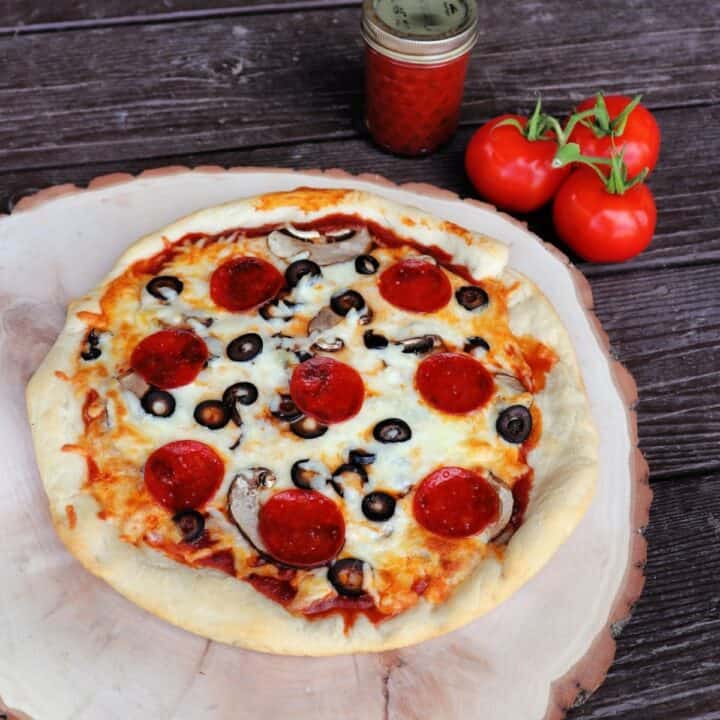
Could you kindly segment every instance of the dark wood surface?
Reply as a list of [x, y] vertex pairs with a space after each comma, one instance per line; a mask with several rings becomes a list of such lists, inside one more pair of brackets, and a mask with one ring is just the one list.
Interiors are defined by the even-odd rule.
[[[618, 641], [617, 659], [605, 684], [581, 706], [569, 712], [571, 720], [613, 718], [652, 720], [720, 720], [720, 180], [720, 4], [705, 0], [637, 2], [610, 1], [520, 0], [510, 3], [480, 3], [484, 36], [475, 51], [467, 84], [460, 131], [445, 149], [426, 159], [401, 159], [379, 152], [364, 136], [359, 118], [362, 101], [362, 64], [358, 2], [249, 2], [173, 0], [119, 0], [39, 3], [7, 0], [0, 4], [0, 206], [6, 212], [25, 192], [61, 182], [85, 183], [100, 174], [173, 164], [270, 165], [293, 167], [341, 167], [352, 172], [376, 172], [396, 181], [426, 181], [472, 197], [462, 164], [464, 146], [473, 130], [494, 113], [530, 109], [538, 92], [558, 114], [597, 89], [630, 94], [643, 91], [662, 128], [663, 142], [660, 165], [650, 180], [659, 208], [658, 230], [650, 250], [620, 266], [578, 264], [591, 280], [598, 312], [618, 357], [633, 373], [639, 385], [640, 444], [649, 461], [656, 499], [651, 514], [646, 590]], [[555, 240], [546, 211], [526, 219], [546, 240]]]

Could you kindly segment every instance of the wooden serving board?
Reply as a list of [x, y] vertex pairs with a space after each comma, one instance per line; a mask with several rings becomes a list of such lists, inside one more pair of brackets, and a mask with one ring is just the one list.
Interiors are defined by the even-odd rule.
[[[339, 171], [298, 173], [288, 170], [196, 168], [164, 168], [138, 176], [114, 175], [96, 179], [87, 190], [61, 185], [21, 201], [12, 215], [0, 219], [0, 526], [2, 530], [2, 583], [0, 587], [0, 694], [15, 715], [36, 720], [165, 720], [294, 718], [384, 720], [487, 718], [494, 720], [559, 719], [566, 709], [600, 684], [614, 655], [613, 637], [642, 589], [645, 544], [639, 530], [645, 525], [651, 497], [645, 463], [636, 447], [635, 386], [628, 372], [609, 357], [607, 339], [593, 314], [589, 285], [560, 252], [538, 240], [523, 225], [489, 207], [428, 186], [396, 186], [376, 176], [353, 177]], [[596, 496], [585, 519], [548, 565], [507, 603], [463, 629], [423, 644], [390, 653], [315, 659], [264, 655], [214, 643], [176, 628], [137, 608], [82, 568], [66, 551], [53, 531], [34, 460], [24, 406], [24, 386], [63, 325], [66, 302], [93, 288], [132, 241], [194, 210], [241, 197], [303, 185], [360, 187], [423, 209], [506, 242], [511, 248], [511, 265], [530, 276], [555, 305], [574, 343], [601, 438], [601, 470]]]

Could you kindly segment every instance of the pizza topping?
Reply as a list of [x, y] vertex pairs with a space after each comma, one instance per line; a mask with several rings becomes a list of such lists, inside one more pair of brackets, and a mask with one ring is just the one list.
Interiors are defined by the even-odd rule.
[[303, 414], [298, 408], [289, 394], [281, 394], [278, 398], [271, 403], [271, 412], [274, 417], [286, 422], [292, 423], [302, 418]]
[[203, 515], [195, 510], [184, 510], [175, 514], [172, 519], [182, 534], [182, 541], [186, 543], [192, 543], [198, 540], [203, 534], [205, 527], [205, 520]]
[[351, 309], [362, 310], [365, 306], [365, 301], [361, 294], [357, 291], [347, 289], [333, 295], [330, 302], [330, 307], [336, 314], [344, 317], [349, 313]]
[[376, 454], [360, 449], [354, 449], [349, 451], [348, 458], [350, 463], [364, 466], [369, 465], [374, 463], [376, 459]]
[[178, 295], [182, 293], [184, 286], [183, 282], [178, 278], [174, 276], [165, 275], [155, 277], [147, 283], [146, 288], [148, 293], [163, 303], [168, 303], [175, 299]]
[[482, 364], [467, 354], [445, 352], [434, 354], [423, 360], [418, 367], [415, 377], [415, 383], [420, 394], [427, 403], [436, 409], [451, 414], [464, 414], [482, 407], [491, 397], [494, 387], [494, 383], [492, 377]]
[[483, 476], [470, 470], [458, 467], [441, 467], [426, 476], [416, 490], [413, 503], [413, 512], [418, 523], [432, 533], [446, 537], [458, 538], [478, 534], [498, 520], [501, 514], [501, 503], [496, 488]]
[[261, 337], [256, 333], [245, 333], [232, 340], [228, 345], [226, 351], [229, 359], [236, 362], [246, 362], [255, 358], [263, 349], [263, 342]]
[[439, 310], [447, 305], [452, 295], [452, 287], [444, 271], [434, 263], [418, 258], [409, 258], [395, 263], [384, 271], [379, 277], [379, 290], [384, 299], [398, 308], [413, 312], [429, 313]]
[[505, 441], [512, 443], [519, 444], [525, 441], [529, 436], [532, 430], [532, 417], [530, 412], [524, 405], [514, 405], [503, 410], [498, 417], [496, 424], [496, 430]]
[[424, 354], [432, 350], [444, 347], [444, 343], [441, 336], [430, 334], [414, 337], [398, 341], [398, 343], [402, 348], [402, 353], [413, 354]]
[[351, 597], [358, 597], [364, 593], [363, 585], [364, 581], [364, 562], [356, 558], [343, 558], [333, 563], [328, 570], [327, 575], [328, 580], [339, 594]]
[[382, 349], [388, 346], [389, 342], [387, 338], [371, 329], [364, 331], [363, 338], [363, 342], [368, 349]]
[[313, 261], [306, 259], [301, 259], [290, 264], [285, 271], [285, 279], [288, 287], [293, 288], [297, 285], [302, 277], [307, 276], [322, 276], [321, 268]]
[[262, 497], [266, 499], [276, 482], [276, 475], [268, 468], [258, 467], [251, 467], [240, 470], [234, 478], [228, 492], [228, 511], [231, 518], [247, 541], [261, 553], [267, 554], [267, 550], [258, 529], [258, 516]]
[[334, 312], [332, 308], [328, 306], [325, 306], [312, 318], [308, 324], [307, 333], [311, 334], [315, 332], [323, 332], [339, 324], [343, 320], [340, 316]]
[[320, 437], [326, 433], [328, 429], [327, 425], [322, 424], [314, 418], [309, 416], [302, 416], [301, 418], [291, 423], [290, 428], [294, 434], [303, 439], [314, 439]]
[[213, 273], [210, 280], [210, 294], [216, 305], [233, 312], [243, 312], [257, 308], [273, 299], [284, 285], [284, 278], [273, 265], [263, 259], [252, 256], [240, 256], [227, 261], [218, 267]]
[[331, 230], [327, 230], [325, 233], [326, 237], [331, 238], [331, 242], [336, 242], [343, 241], [347, 240], [351, 238], [356, 234], [357, 230], [349, 228], [347, 229]]
[[296, 461], [291, 468], [291, 478], [294, 485], [302, 489], [316, 489], [325, 482], [328, 473], [327, 469], [321, 463], [306, 458]]
[[194, 413], [194, 419], [200, 424], [212, 430], [219, 429], [225, 426], [230, 421], [231, 412], [225, 403], [217, 400], [209, 400], [199, 403], [196, 407]]
[[364, 254], [359, 256], [355, 259], [354, 266], [357, 273], [365, 275], [371, 275], [377, 272], [379, 268], [379, 261], [371, 255], [367, 254]]
[[252, 405], [258, 399], [258, 391], [255, 385], [249, 382], [240, 382], [229, 386], [223, 393], [222, 402], [228, 409], [230, 413], [230, 417], [237, 426], [242, 426], [242, 421], [238, 404], [246, 406]]
[[329, 481], [330, 484], [340, 497], [344, 497], [344, 490], [345, 486], [354, 486], [356, 490], [360, 490], [368, 481], [367, 473], [363, 466], [350, 463], [346, 463], [339, 466], [333, 473]]
[[[322, 236], [315, 230], [303, 231], [293, 228], [291, 232], [280, 230], [273, 231], [268, 235], [267, 242], [269, 250], [277, 257], [286, 260], [305, 253], [307, 258], [321, 266], [325, 266], [350, 260], [367, 251], [371, 243], [371, 239], [366, 227], [356, 231], [350, 236], [335, 236], [331, 242], [322, 242]], [[300, 233], [307, 237], [299, 237]]]
[[154, 388], [150, 388], [141, 398], [141, 405], [146, 413], [158, 417], [168, 417], [172, 415], [176, 406], [175, 398], [168, 392]]
[[323, 338], [321, 337], [312, 344], [311, 349], [315, 351], [326, 352], [332, 353], [341, 351], [346, 346], [342, 338], [337, 337], [330, 339]]
[[316, 356], [296, 366], [290, 381], [290, 394], [297, 407], [304, 413], [325, 425], [342, 422], [356, 415], [362, 406], [364, 400], [365, 390], [362, 379], [355, 369], [348, 365], [328, 357]]
[[486, 291], [482, 288], [478, 286], [462, 286], [455, 293], [456, 301], [465, 309], [469, 311], [473, 311], [486, 306], [489, 301], [489, 297]]
[[362, 512], [369, 520], [376, 521], [387, 521], [394, 513], [396, 505], [396, 499], [391, 495], [385, 492], [379, 491], [375, 491], [366, 495], [363, 499], [361, 506]]
[[132, 369], [151, 385], [164, 390], [180, 387], [191, 383], [203, 368], [209, 357], [208, 349], [204, 341], [192, 331], [181, 329], [166, 329], [144, 338], [133, 350], [130, 361]]
[[95, 329], [91, 329], [87, 335], [85, 341], [84, 349], [81, 352], [82, 359], [86, 361], [91, 361], [101, 357], [102, 352], [99, 346], [100, 338]]
[[217, 491], [221, 483], [224, 472], [224, 463], [212, 448], [201, 442], [190, 440], [180, 440], [162, 446], [154, 451], [147, 459], [144, 470], [144, 480], [147, 488], [156, 501], [168, 509], [177, 511], [202, 507]]
[[476, 349], [487, 351], [491, 348], [490, 347], [486, 340], [481, 337], [477, 336], [471, 336], [467, 338], [467, 339], [465, 344], [463, 348], [463, 352], [472, 354]]
[[275, 494], [261, 506], [258, 517], [258, 529], [270, 555], [279, 562], [298, 567], [314, 567], [326, 564], [335, 557], [344, 544], [345, 524], [342, 514], [334, 502], [322, 494], [312, 490], [290, 489]]
[[404, 420], [397, 418], [388, 418], [376, 424], [373, 430], [373, 435], [376, 440], [383, 443], [393, 443], [406, 442], [413, 436], [410, 427]]
[[296, 304], [284, 297], [276, 297], [276, 298], [260, 307], [259, 312], [262, 318], [268, 321], [275, 319], [287, 321], [293, 317]]

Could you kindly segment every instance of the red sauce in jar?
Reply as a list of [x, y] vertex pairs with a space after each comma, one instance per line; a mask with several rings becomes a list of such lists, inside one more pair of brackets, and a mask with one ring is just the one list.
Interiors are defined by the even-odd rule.
[[428, 153], [448, 141], [457, 128], [469, 55], [464, 55], [445, 63], [431, 65], [403, 62], [383, 55], [367, 46], [366, 51], [366, 124], [375, 141], [385, 149], [398, 154], [412, 156]]
[[471, 50], [476, 41], [478, 16], [476, 0], [454, 0], [448, 3], [436, 0], [364, 0], [362, 30], [366, 46], [366, 99], [365, 120], [370, 133], [379, 145], [394, 153], [411, 156], [430, 152], [450, 139], [458, 124], [465, 77]]

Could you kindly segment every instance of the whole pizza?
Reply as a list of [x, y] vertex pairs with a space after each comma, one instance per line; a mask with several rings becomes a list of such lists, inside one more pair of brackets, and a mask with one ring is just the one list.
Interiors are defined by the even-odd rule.
[[186, 629], [220, 641], [268, 652], [323, 655], [396, 648], [451, 630], [483, 614], [511, 595], [547, 561], [578, 523], [591, 500], [597, 471], [597, 440], [570, 340], [552, 306], [530, 280], [507, 267], [507, 248], [499, 242], [413, 209], [358, 190], [301, 189], [238, 201], [199, 212], [135, 243], [96, 289], [70, 306], [64, 330], [28, 387], [28, 403], [38, 462], [58, 534], [83, 565], [142, 607]]

